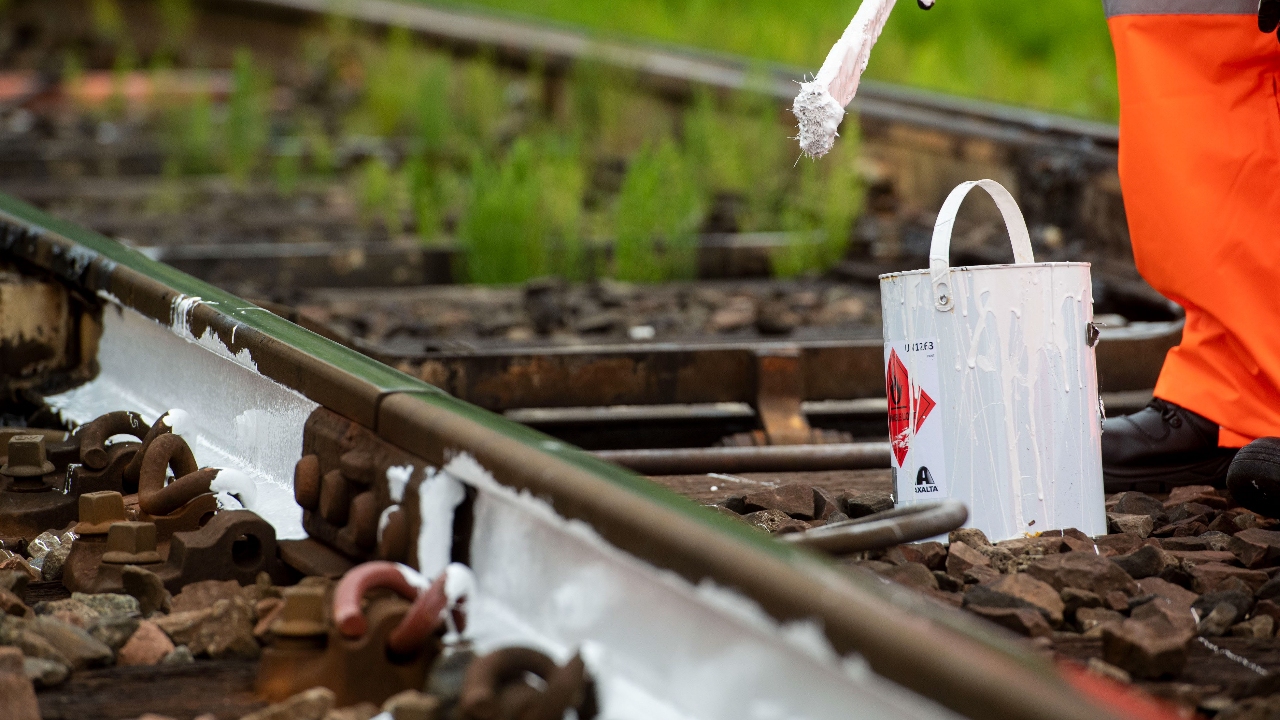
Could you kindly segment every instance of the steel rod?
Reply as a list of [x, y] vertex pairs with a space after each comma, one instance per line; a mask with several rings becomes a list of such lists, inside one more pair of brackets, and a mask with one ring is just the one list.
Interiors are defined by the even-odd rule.
[[699, 474], [710, 472], [740, 473], [745, 472], [790, 472], [889, 468], [890, 445], [887, 441], [820, 445], [809, 445], [618, 450], [598, 451], [593, 453], [597, 458], [617, 464], [643, 474], [658, 475]]

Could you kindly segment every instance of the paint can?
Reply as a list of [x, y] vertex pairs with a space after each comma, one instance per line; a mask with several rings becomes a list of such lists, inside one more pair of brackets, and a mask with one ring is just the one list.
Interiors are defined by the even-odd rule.
[[[929, 269], [881, 275], [885, 365], [896, 501], [902, 505], [954, 497], [970, 507], [970, 526], [982, 529], [993, 542], [1054, 529], [1076, 528], [1091, 536], [1106, 533], [1100, 444], [1101, 420], [1094, 347], [1095, 339], [1089, 263], [1035, 263], [1025, 221], [1012, 195], [996, 181], [984, 180], [963, 183], [950, 193], [937, 217], [931, 245]], [[949, 248], [956, 212], [974, 186], [983, 188], [997, 203], [1012, 242], [1015, 260], [1013, 264], [950, 268]]]

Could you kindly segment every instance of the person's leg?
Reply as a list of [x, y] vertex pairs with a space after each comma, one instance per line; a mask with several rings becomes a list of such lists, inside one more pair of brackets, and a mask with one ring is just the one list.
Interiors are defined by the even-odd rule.
[[1136, 264], [1148, 283], [1187, 310], [1182, 344], [1169, 353], [1154, 393], [1162, 402], [1135, 416], [1107, 420], [1103, 436], [1104, 473], [1112, 490], [1142, 480], [1163, 479], [1168, 484], [1224, 480], [1229, 454], [1218, 453], [1215, 446], [1239, 447], [1252, 438], [1280, 434], [1280, 284], [1280, 48], [1274, 34], [1260, 33], [1257, 24], [1257, 3], [1250, 0], [1106, 0], [1116, 54], [1121, 104], [1120, 175]]

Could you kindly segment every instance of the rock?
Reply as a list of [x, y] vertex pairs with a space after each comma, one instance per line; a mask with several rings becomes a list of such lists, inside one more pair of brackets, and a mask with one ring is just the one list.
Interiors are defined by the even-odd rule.
[[122, 571], [123, 585], [125, 592], [137, 600], [139, 607], [139, 611], [142, 617], [149, 617], [157, 611], [169, 612], [171, 608], [172, 598], [170, 594], [164, 587], [163, 581], [154, 573], [142, 567], [127, 564]]
[[907, 563], [895, 566], [881, 573], [881, 575], [900, 584], [919, 589], [931, 588], [938, 589], [938, 583], [933, 574], [925, 565], [918, 563]]
[[1159, 543], [1162, 548], [1169, 551], [1205, 551], [1210, 550], [1210, 541], [1197, 536], [1192, 537], [1182, 537], [1160, 538]]
[[947, 573], [958, 578], [963, 578], [966, 571], [976, 566], [990, 566], [990, 562], [986, 556], [978, 552], [966, 543], [955, 539], [950, 545], [947, 559], [945, 565]]
[[817, 486], [813, 487], [814, 505], [814, 518], [831, 522], [831, 516], [838, 513], [843, 516], [841, 519], [847, 519], [842, 510], [840, 504], [825, 490]]
[[1254, 528], [1237, 532], [1228, 542], [1228, 550], [1247, 568], [1255, 568], [1272, 565], [1280, 558], [1280, 532]]
[[1137, 535], [1138, 537], [1145, 538], [1149, 536], [1154, 528], [1154, 522], [1151, 516], [1144, 514], [1107, 513], [1108, 530], [1114, 533], [1125, 533]]
[[0, 589], [0, 613], [17, 617], [30, 617], [34, 615], [34, 611], [23, 602], [19, 596], [8, 590]]
[[34, 568], [22, 556], [13, 555], [0, 562], [0, 572], [7, 571], [14, 571], [25, 575], [29, 581], [36, 581], [41, 579], [40, 572]]
[[1138, 606], [1131, 611], [1130, 616], [1136, 620], [1160, 620], [1166, 622], [1180, 632], [1185, 633], [1194, 633], [1197, 627], [1197, 623], [1189, 607], [1164, 597], [1156, 597], [1150, 601]]
[[867, 516], [875, 513], [893, 509], [894, 503], [891, 494], [884, 492], [862, 492], [851, 494], [842, 494], [837, 501], [842, 507], [845, 514], [854, 519]]
[[1229, 504], [1226, 498], [1222, 497], [1215, 488], [1209, 485], [1191, 485], [1172, 488], [1167, 499], [1163, 505], [1167, 508], [1171, 508], [1180, 504], [1193, 502], [1217, 509], [1226, 508]]
[[756, 321], [756, 328], [762, 335], [785, 335], [790, 333], [803, 322], [803, 318], [783, 302], [775, 301], [766, 301], [760, 305]]
[[22, 653], [14, 648], [0, 648], [0, 716], [8, 720], [40, 720], [41, 714], [31, 679], [26, 675]]
[[1096, 608], [1102, 606], [1102, 599], [1094, 593], [1076, 588], [1064, 588], [1059, 594], [1064, 606], [1063, 614], [1065, 619], [1074, 620], [1076, 612], [1082, 608]]
[[242, 587], [234, 580], [207, 580], [189, 584], [183, 587], [180, 593], [172, 599], [171, 613], [179, 613], [205, 609], [213, 606], [216, 602], [240, 597]]
[[948, 536], [949, 543], [953, 544], [957, 542], [961, 542], [975, 549], [992, 546], [992, 544], [981, 530], [976, 528], [960, 528], [950, 532]]
[[1007, 549], [991, 545], [981, 546], [973, 548], [978, 552], [987, 557], [991, 567], [998, 572], [1003, 573], [1012, 571], [1014, 567], [1014, 555]]
[[1109, 511], [1116, 514], [1133, 515], [1144, 515], [1154, 519], [1164, 513], [1165, 508], [1163, 503], [1142, 492], [1131, 491], [1122, 493], [1118, 496], [1114, 505]]
[[1060, 591], [1068, 586], [1090, 591], [1104, 598], [1109, 591], [1118, 590], [1130, 598], [1138, 593], [1138, 587], [1133, 579], [1115, 562], [1094, 553], [1075, 551], [1048, 556], [1029, 565], [1026, 572], [1036, 578], [1051, 585]]
[[117, 665], [123, 666], [138, 665], [155, 665], [160, 663], [175, 650], [175, 646], [167, 635], [153, 622], [144, 620], [139, 622], [138, 627], [119, 650], [117, 654]]
[[970, 606], [992, 608], [1028, 608], [1036, 610], [1042, 614], [1051, 627], [1059, 627], [1063, 624], [1065, 606], [1057, 591], [1049, 585], [1023, 573], [1015, 573], [1001, 577], [993, 582], [977, 585], [969, 589], [964, 596], [964, 607]]
[[1167, 551], [1168, 555], [1175, 560], [1179, 561], [1192, 567], [1207, 563], [1234, 564], [1237, 560], [1231, 553], [1223, 551], [1204, 550], [1202, 551]]
[[1130, 554], [1117, 557], [1112, 560], [1132, 578], [1136, 580], [1159, 575], [1168, 566], [1174, 564], [1178, 561], [1165, 550], [1153, 545], [1146, 545]]
[[194, 657], [190, 649], [185, 645], [179, 645], [161, 660], [161, 665], [167, 665], [188, 664], [194, 662]]
[[1268, 615], [1280, 623], [1280, 604], [1270, 600], [1261, 600], [1256, 603], [1254, 610], [1254, 615]]
[[1140, 579], [1136, 581], [1143, 595], [1153, 595], [1166, 598], [1179, 605], [1184, 605], [1189, 609], [1197, 598], [1196, 594], [1178, 585], [1169, 582], [1158, 577]]
[[1091, 657], [1086, 664], [1086, 668], [1089, 672], [1099, 676], [1108, 678], [1114, 681], [1127, 684], [1132, 681], [1129, 673], [1097, 657]]
[[71, 662], [47, 640], [33, 631], [32, 626], [33, 620], [25, 620], [9, 619], [9, 616], [0, 616], [0, 646], [10, 646], [18, 648], [25, 656], [39, 658], [53, 661], [69, 667]]
[[1110, 551], [1116, 555], [1128, 554], [1135, 551], [1148, 542], [1147, 540], [1131, 533], [1118, 533], [1100, 536], [1094, 539], [1094, 543], [1101, 549]]
[[378, 706], [366, 702], [338, 709], [331, 710], [324, 716], [324, 720], [370, 720], [380, 713]]
[[36, 618], [29, 623], [30, 630], [50, 643], [74, 670], [109, 664], [113, 659], [114, 655], [110, 647], [93, 637], [83, 629], [51, 617], [44, 616]]
[[1199, 515], [1163, 526], [1159, 526], [1152, 532], [1152, 536], [1161, 538], [1182, 537], [1197, 537], [1206, 532], [1209, 518], [1203, 515]]
[[1136, 678], [1155, 679], [1165, 676], [1176, 676], [1183, 670], [1188, 658], [1187, 644], [1190, 639], [1189, 635], [1177, 632], [1172, 626], [1156, 621], [1142, 621], [1130, 619], [1118, 624], [1107, 625], [1102, 629], [1103, 651], [1103, 660], [1124, 670]]
[[68, 543], [68, 545], [61, 545], [51, 550], [45, 555], [41, 569], [41, 578], [45, 581], [57, 581], [62, 579], [63, 566], [70, 553], [71, 547]]
[[336, 697], [333, 691], [323, 687], [313, 687], [276, 704], [242, 717], [241, 720], [322, 720], [329, 711], [333, 709]]
[[973, 613], [1010, 630], [1031, 637], [1051, 637], [1053, 632], [1041, 613], [1035, 610], [1024, 608], [992, 608], [975, 606], [968, 609]]
[[1209, 530], [1201, 534], [1200, 539], [1206, 542], [1208, 546], [1208, 550], [1218, 552], [1229, 552], [1229, 547], [1232, 535], [1218, 531]]
[[1206, 594], [1222, 588], [1228, 580], [1237, 579], [1245, 583], [1254, 593], [1268, 580], [1268, 576], [1262, 571], [1233, 567], [1217, 563], [1204, 563], [1190, 569], [1190, 573], [1194, 579], [1192, 589], [1201, 594]]
[[24, 597], [31, 579], [26, 573], [10, 570], [2, 570], [0, 573], [0, 588], [13, 594], [20, 598]]
[[54, 601], [43, 601], [36, 603], [33, 608], [36, 614], [42, 616], [52, 616], [81, 628], [87, 628], [96, 622], [101, 616], [96, 610], [84, 603], [79, 599], [73, 597]]
[[1220, 604], [1225, 603], [1234, 609], [1234, 613], [1228, 625], [1236, 623], [1247, 617], [1254, 607], [1254, 599], [1250, 594], [1236, 590], [1228, 590], [1205, 594], [1193, 602], [1192, 607], [1202, 619]]
[[1255, 595], [1259, 599], [1270, 599], [1280, 597], [1280, 574], [1268, 580], [1264, 585], [1259, 588]]
[[964, 583], [960, 580], [948, 574], [944, 571], [934, 570], [932, 573], [938, 584], [938, 589], [943, 592], [954, 593], [963, 589]]
[[130, 638], [135, 632], [139, 626], [139, 618], [117, 615], [101, 618], [87, 629], [90, 635], [115, 651], [119, 650]]
[[55, 661], [38, 658], [24, 657], [23, 668], [25, 674], [38, 689], [53, 687], [59, 685], [69, 677], [70, 671], [68, 667]]
[[1263, 521], [1260, 516], [1244, 508], [1231, 508], [1220, 513], [1209, 525], [1209, 531], [1219, 531], [1232, 536], [1239, 531], [1259, 527]]
[[795, 520], [788, 515], [778, 510], [763, 510], [741, 516], [743, 520], [768, 532], [779, 534], [802, 531], [808, 529], [807, 525], [801, 521]]
[[1063, 546], [1061, 537], [1025, 537], [996, 542], [995, 546], [1008, 551], [1014, 558], [1020, 558], [1025, 556], [1040, 557], [1049, 554], [1060, 552]]
[[382, 711], [391, 714], [393, 720], [435, 720], [441, 709], [441, 703], [439, 699], [415, 690], [406, 690], [391, 697], [383, 703]]
[[749, 297], [738, 296], [730, 299], [728, 304], [715, 310], [708, 319], [708, 329], [714, 332], [730, 332], [747, 327], [755, 323], [756, 317], [756, 309], [755, 302]]
[[993, 568], [987, 565], [977, 565], [965, 571], [962, 578], [965, 584], [980, 584], [994, 582], [1000, 578], [1001, 574]]
[[256, 659], [260, 653], [260, 649], [253, 635], [254, 623], [253, 608], [243, 598], [219, 599], [212, 606], [199, 610], [175, 612], [167, 616], [155, 618], [154, 622], [165, 632], [176, 645], [186, 645], [193, 655], [221, 659], [237, 658]]
[[1231, 605], [1224, 602], [1217, 605], [1208, 615], [1203, 617], [1199, 623], [1197, 629], [1198, 634], [1207, 637], [1216, 637], [1225, 634], [1229, 627], [1234, 623], [1237, 610]]
[[919, 561], [931, 570], [945, 570], [945, 566], [947, 555], [947, 550], [941, 543], [932, 541], [912, 544], [904, 546], [917, 550], [921, 556]]
[[1083, 633], [1088, 633], [1096, 628], [1109, 624], [1117, 624], [1125, 620], [1124, 616], [1113, 610], [1100, 607], [1096, 608], [1079, 608], [1076, 612], [1076, 627]]
[[1234, 637], [1257, 638], [1269, 638], [1274, 635], [1275, 623], [1274, 619], [1267, 615], [1258, 615], [1250, 619], [1239, 623], [1230, 628], [1230, 635]]
[[255, 610], [258, 620], [253, 631], [254, 637], [263, 643], [274, 621], [279, 617], [283, 610], [283, 600], [279, 598], [265, 598], [255, 603]]
[[90, 594], [77, 592], [72, 594], [71, 600], [80, 603], [96, 612], [99, 617], [139, 617], [139, 602], [132, 596], [125, 594], [104, 593]]

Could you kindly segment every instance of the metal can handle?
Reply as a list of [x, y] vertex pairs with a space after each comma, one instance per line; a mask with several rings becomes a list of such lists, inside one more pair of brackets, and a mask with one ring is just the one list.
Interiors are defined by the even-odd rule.
[[953, 290], [950, 276], [949, 251], [954, 222], [959, 209], [963, 201], [973, 187], [981, 187], [992, 197], [1003, 217], [1013, 248], [1015, 264], [1034, 264], [1034, 259], [1028, 230], [1021, 211], [1012, 195], [998, 182], [988, 179], [964, 182], [952, 190], [944, 202], [936, 220], [930, 248], [930, 270], [935, 308], [945, 312], [954, 309]]

